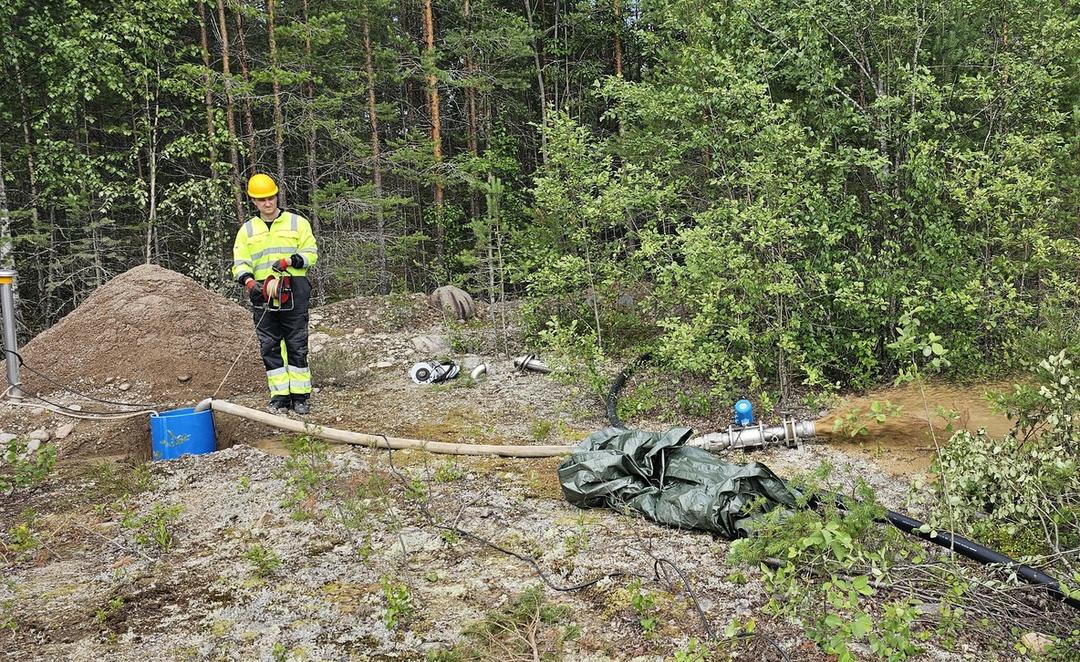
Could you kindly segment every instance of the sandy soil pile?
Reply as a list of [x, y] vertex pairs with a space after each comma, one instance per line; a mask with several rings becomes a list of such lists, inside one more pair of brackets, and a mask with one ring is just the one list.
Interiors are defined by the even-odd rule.
[[[158, 404], [202, 399], [213, 394], [241, 348], [247, 347], [218, 395], [227, 396], [264, 388], [264, 373], [253, 336], [252, 319], [248, 311], [181, 274], [153, 265], [144, 265], [132, 269], [106, 283], [66, 317], [26, 345], [22, 353], [27, 364], [57, 380], [76, 389], [94, 391], [127, 383], [133, 387], [132, 396]], [[28, 392], [45, 394], [57, 391], [57, 387], [25, 371], [22, 376]]]

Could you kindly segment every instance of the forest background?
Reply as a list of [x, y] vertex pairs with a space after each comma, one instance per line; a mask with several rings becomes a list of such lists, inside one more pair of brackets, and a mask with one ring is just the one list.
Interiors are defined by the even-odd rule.
[[708, 379], [718, 394], [738, 383], [767, 399], [786, 398], [793, 388], [863, 387], [923, 364], [956, 377], [982, 377], [1078, 344], [1080, 284], [1080, 4], [1074, 1], [576, 0], [215, 0], [0, 0], [0, 264], [17, 267], [24, 331], [28, 336], [54, 323], [106, 280], [142, 262], [158, 263], [227, 293], [232, 234], [253, 212], [242, 193], [247, 176], [266, 171], [283, 184], [283, 206], [311, 219], [321, 246], [316, 292], [322, 302], [362, 294], [421, 291], [452, 281], [485, 300], [523, 299], [531, 337], [590, 355], [633, 355], [648, 348], [663, 365]]

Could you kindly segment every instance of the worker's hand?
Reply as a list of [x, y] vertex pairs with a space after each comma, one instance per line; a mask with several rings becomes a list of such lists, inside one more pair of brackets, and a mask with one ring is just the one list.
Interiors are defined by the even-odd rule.
[[249, 299], [253, 305], [262, 305], [264, 300], [262, 283], [259, 282], [253, 278], [246, 281], [245, 286], [248, 293]]
[[277, 261], [273, 264], [272, 268], [275, 272], [280, 273], [286, 271], [292, 264], [291, 259], [286, 259], [284, 258]]

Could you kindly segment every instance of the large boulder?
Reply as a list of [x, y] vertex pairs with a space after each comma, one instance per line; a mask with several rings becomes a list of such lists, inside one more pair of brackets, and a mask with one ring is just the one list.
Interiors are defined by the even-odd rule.
[[475, 303], [470, 294], [461, 289], [454, 286], [441, 286], [428, 295], [428, 304], [455, 319], [463, 321], [471, 319], [476, 313]]

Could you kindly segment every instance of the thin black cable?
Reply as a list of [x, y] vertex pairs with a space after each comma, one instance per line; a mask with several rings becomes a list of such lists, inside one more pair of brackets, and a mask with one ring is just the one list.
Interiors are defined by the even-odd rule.
[[[674, 582], [669, 578], [663, 566], [668, 565], [679, 575], [687, 594], [692, 602], [704, 629], [706, 636], [706, 640], [719, 640], [709, 621], [707, 616], [699, 601], [690, 581], [680, 567], [668, 558], [660, 558], [653, 553], [651, 541], [644, 541], [639, 537], [639, 542], [647, 555], [654, 561], [654, 579], [658, 580], [662, 579], [667, 585], [668, 591], [675, 593]], [[762, 632], [756, 633], [745, 633], [734, 636], [738, 639], [760, 637], [779, 652], [783, 659], [790, 662], [790, 658], [779, 644], [769, 635]], [[646, 518], [641, 512], [633, 510], [625, 501], [619, 500], [619, 508], [613, 508], [618, 512], [633, 519], [648, 523]]]
[[[449, 526], [438, 523], [423, 501], [418, 501], [420, 511], [432, 526], [439, 529], [453, 531], [464, 537], [480, 543], [493, 549], [531, 565], [535, 572], [548, 587], [558, 592], [571, 592], [581, 590], [592, 586], [605, 579], [617, 577], [634, 577], [643, 578], [639, 574], [626, 571], [618, 571], [600, 576], [580, 584], [569, 586], [560, 586], [553, 583], [534, 558], [526, 556], [502, 547], [483, 537], [454, 525]], [[395, 466], [393, 460], [393, 449], [388, 449], [389, 465], [395, 476], [404, 487], [408, 488], [408, 483]], [[378, 434], [385, 442], [389, 443], [385, 435]]]
[[[19, 352], [4, 348], [3, 351], [14, 356], [18, 359], [20, 367], [23, 367], [35, 375], [43, 379], [47, 382], [63, 390], [83, 398], [105, 404], [145, 409], [150, 408], [156, 409], [156, 405], [150, 404], [132, 403], [113, 401], [92, 396], [78, 391], [50, 377], [46, 374], [38, 370], [27, 364]], [[35, 396], [43, 400], [40, 396]]]
[[670, 590], [674, 589], [674, 584], [667, 575], [667, 571], [663, 569], [665, 565], [669, 566], [676, 572], [700, 619], [707, 638], [711, 640], [717, 638], [689, 580], [681, 569], [670, 559], [653, 556], [650, 550], [646, 552], [654, 558], [654, 575], [658, 580], [662, 577]]

